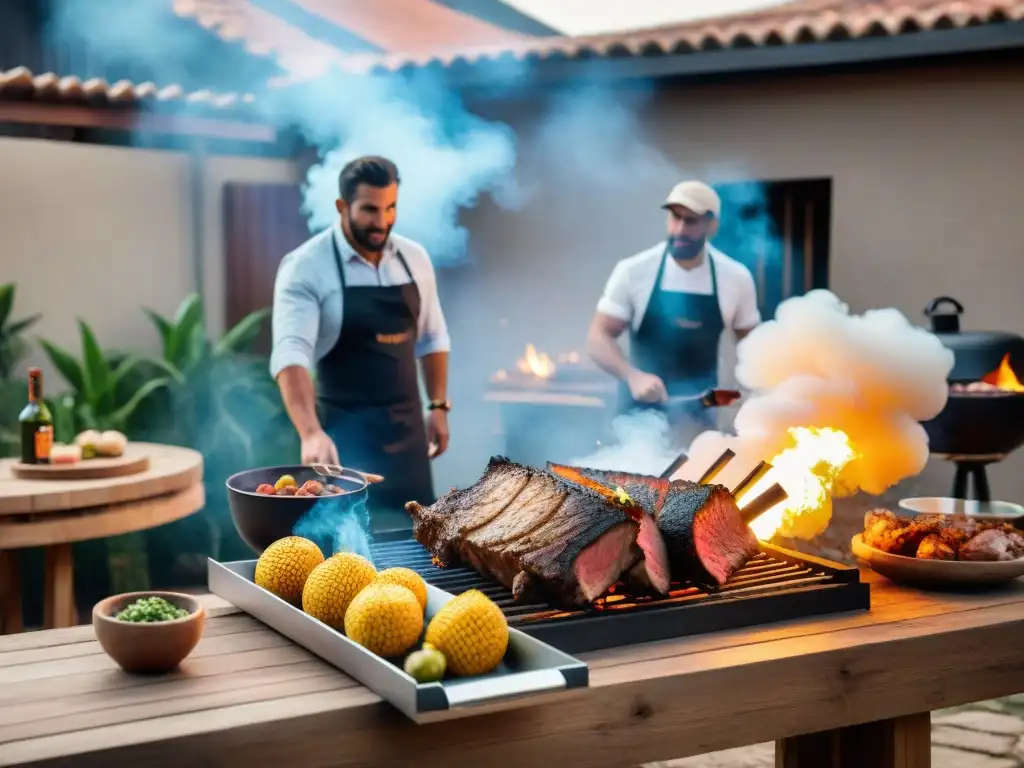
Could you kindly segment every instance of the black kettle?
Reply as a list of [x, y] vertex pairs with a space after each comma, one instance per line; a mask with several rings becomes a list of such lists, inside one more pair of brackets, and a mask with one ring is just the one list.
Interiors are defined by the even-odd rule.
[[931, 330], [940, 340], [945, 347], [953, 351], [955, 362], [948, 379], [953, 382], [965, 382], [978, 381], [986, 374], [997, 370], [1004, 356], [1010, 354], [1010, 363], [1014, 370], [1024, 373], [1024, 337], [1014, 333], [998, 331], [975, 331], [961, 332], [960, 327], [960, 315], [964, 313], [964, 306], [953, 297], [941, 296], [931, 301], [923, 311], [930, 320]]

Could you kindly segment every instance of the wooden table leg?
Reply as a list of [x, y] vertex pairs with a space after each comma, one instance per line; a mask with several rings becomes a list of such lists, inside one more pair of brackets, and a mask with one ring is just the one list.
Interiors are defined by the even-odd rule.
[[45, 547], [44, 611], [44, 624], [47, 629], [74, 626], [76, 622], [74, 598], [73, 578], [72, 546], [69, 542]]
[[781, 740], [776, 743], [776, 768], [861, 768], [867, 766], [874, 768], [931, 768], [931, 737], [930, 712], [878, 721], [836, 730], [815, 733]]
[[0, 634], [15, 634], [23, 631], [23, 620], [20, 585], [20, 565], [17, 550], [0, 550]]

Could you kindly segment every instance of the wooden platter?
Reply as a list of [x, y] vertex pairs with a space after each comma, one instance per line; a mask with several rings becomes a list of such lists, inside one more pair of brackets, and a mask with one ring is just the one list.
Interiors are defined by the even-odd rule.
[[867, 545], [863, 540], [863, 534], [858, 534], [851, 540], [852, 553], [879, 574], [894, 582], [918, 587], [949, 588], [992, 587], [1009, 583], [1024, 575], [1024, 558], [1006, 561], [951, 561], [924, 559], [891, 554]]
[[14, 460], [0, 460], [0, 519], [5, 515], [32, 515], [45, 512], [60, 512], [137, 501], [184, 490], [203, 480], [203, 456], [195, 450], [181, 447], [150, 443], [134, 443], [132, 447], [148, 457], [149, 465], [145, 470], [128, 475], [88, 479], [60, 479], [52, 478], [27, 480], [15, 476], [13, 470]]
[[135, 474], [147, 470], [150, 464], [149, 455], [139, 444], [131, 443], [126, 446], [124, 453], [120, 457], [84, 459], [71, 464], [28, 464], [17, 462], [12, 464], [10, 470], [14, 477], [26, 480], [77, 480], [111, 478]]

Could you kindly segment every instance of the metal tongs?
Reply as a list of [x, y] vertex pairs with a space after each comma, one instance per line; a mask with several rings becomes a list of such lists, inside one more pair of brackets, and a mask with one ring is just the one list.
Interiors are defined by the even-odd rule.
[[350, 468], [345, 468], [339, 465], [329, 464], [311, 464], [310, 467], [318, 474], [324, 477], [329, 477], [343, 479], [347, 479], [343, 472], [346, 470], [363, 478], [367, 484], [381, 483], [385, 479], [382, 475], [364, 472]]
[[742, 394], [739, 390], [710, 388], [698, 395], [669, 396], [662, 404], [669, 407], [683, 404], [700, 402], [705, 408], [726, 407], [741, 398]]

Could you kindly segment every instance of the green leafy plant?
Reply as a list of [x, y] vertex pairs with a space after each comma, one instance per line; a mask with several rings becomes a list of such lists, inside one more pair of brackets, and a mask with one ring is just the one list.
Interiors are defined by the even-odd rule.
[[39, 313], [19, 320], [13, 320], [12, 314], [16, 293], [16, 285], [12, 283], [0, 285], [0, 380], [6, 380], [11, 378], [17, 366], [26, 355], [28, 345], [24, 338], [24, 333], [42, 317]]
[[215, 343], [210, 343], [207, 336], [202, 301], [198, 294], [193, 293], [185, 298], [172, 319], [163, 316], [151, 309], [144, 310], [156, 327], [162, 343], [163, 360], [181, 374], [179, 381], [209, 362], [222, 359], [247, 350], [260, 333], [262, 323], [270, 316], [270, 308], [264, 308], [250, 313], [229, 330]]
[[[181, 375], [172, 367], [166, 365], [160, 360], [129, 355], [116, 355], [105, 353], [100, 346], [93, 331], [86, 322], [78, 320], [82, 349], [80, 359], [54, 343], [43, 339], [38, 341], [54, 366], [70, 387], [70, 392], [56, 404], [55, 427], [58, 439], [65, 440], [68, 432], [76, 433], [84, 429], [112, 430], [125, 431], [130, 420], [143, 402], [158, 390], [164, 388]], [[164, 374], [140, 382], [131, 375], [144, 365], [154, 367]]]
[[0, 458], [12, 457], [18, 454], [20, 447], [20, 434], [18, 430], [18, 415], [27, 402], [27, 382], [10, 378], [0, 380]]
[[[204, 570], [205, 560], [196, 549], [217, 558], [226, 539], [233, 546], [240, 545], [229, 521], [223, 484], [225, 478], [236, 471], [264, 464], [286, 463], [298, 454], [298, 443], [286, 414], [275, 382], [270, 378], [267, 357], [249, 352], [270, 312], [269, 308], [252, 312], [215, 341], [209, 340], [201, 301], [195, 294], [185, 298], [172, 318], [148, 309], [144, 310], [160, 336], [164, 367], [174, 372], [168, 387], [146, 405], [143, 426], [155, 441], [188, 446], [203, 453], [207, 490], [206, 521], [210, 538], [203, 544], [196, 539], [198, 522], [192, 518], [175, 525], [175, 532], [153, 531], [151, 554], [154, 562], [161, 561], [161, 549], [174, 548], [178, 569], [189, 569], [189, 562]], [[238, 556], [248, 556], [243, 544]], [[182, 545], [190, 537], [192, 545]]]
[[255, 399], [261, 401], [268, 413], [280, 408], [279, 401], [275, 404], [276, 386], [271, 393], [265, 385], [270, 379], [265, 367], [260, 371], [260, 362], [244, 354], [259, 334], [262, 324], [270, 313], [269, 307], [250, 313], [215, 342], [208, 340], [201, 298], [196, 294], [191, 294], [183, 300], [172, 320], [150, 309], [145, 310], [159, 333], [163, 354], [162, 363], [174, 378], [174, 385], [170, 388], [171, 404], [178, 440], [206, 454], [226, 450], [244, 459], [251, 457], [254, 449], [253, 436], [248, 424], [252, 417], [239, 404]]

